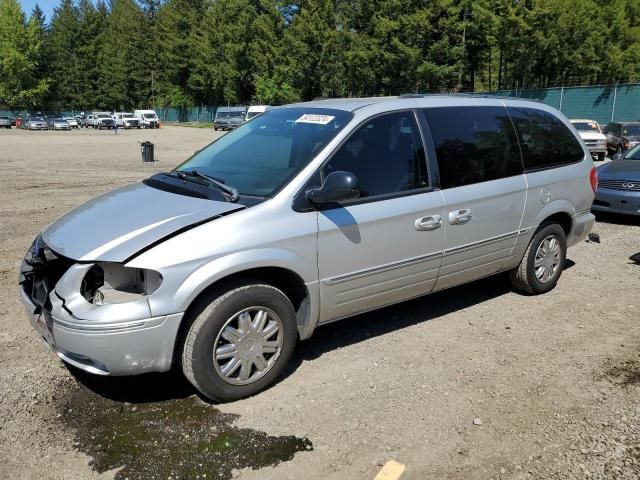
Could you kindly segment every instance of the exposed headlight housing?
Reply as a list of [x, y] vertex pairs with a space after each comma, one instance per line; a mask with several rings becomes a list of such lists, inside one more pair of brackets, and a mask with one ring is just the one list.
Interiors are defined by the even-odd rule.
[[152, 270], [126, 267], [119, 263], [107, 262], [95, 263], [87, 272], [82, 282], [81, 293], [88, 302], [95, 305], [118, 304], [133, 302], [140, 300], [156, 291], [162, 283], [162, 277], [160, 273]]

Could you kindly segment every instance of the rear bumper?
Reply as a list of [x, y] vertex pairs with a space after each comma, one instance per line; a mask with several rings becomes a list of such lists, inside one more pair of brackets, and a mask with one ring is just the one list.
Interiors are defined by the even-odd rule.
[[598, 187], [594, 202], [592, 206], [592, 210], [600, 212], [604, 212], [631, 215], [640, 216], [640, 192], [635, 192]]
[[179, 326], [183, 315], [182, 313], [133, 321], [96, 325], [74, 317], [64, 309], [62, 300], [53, 291], [49, 297], [52, 305], [51, 312], [44, 311], [40, 313], [25, 291], [20, 286], [20, 294], [31, 324], [52, 352], [67, 363], [92, 374], [120, 376], [133, 375], [150, 372], [165, 372], [171, 368], [174, 346]]
[[589, 211], [585, 211], [574, 214], [572, 230], [567, 239], [567, 246], [570, 247], [582, 241], [592, 229], [595, 222], [595, 216]]
[[606, 153], [607, 153], [607, 148], [604, 146], [600, 147], [596, 147], [595, 146], [591, 147], [588, 147], [588, 149], [591, 154]]

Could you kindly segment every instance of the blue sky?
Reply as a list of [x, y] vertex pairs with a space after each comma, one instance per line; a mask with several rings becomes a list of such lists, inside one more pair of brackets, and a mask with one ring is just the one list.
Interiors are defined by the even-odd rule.
[[36, 3], [37, 3], [44, 12], [49, 22], [53, 13], [53, 8], [58, 5], [58, 0], [20, 0], [23, 9], [27, 16], [29, 16], [32, 10]]

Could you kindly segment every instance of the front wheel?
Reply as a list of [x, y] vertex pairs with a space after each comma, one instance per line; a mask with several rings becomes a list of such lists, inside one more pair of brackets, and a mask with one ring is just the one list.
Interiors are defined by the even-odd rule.
[[539, 228], [530, 243], [518, 267], [510, 271], [509, 277], [513, 286], [520, 291], [533, 295], [545, 293], [551, 290], [556, 286], [565, 264], [567, 247], [565, 233], [562, 227], [555, 223], [546, 223]]
[[182, 369], [187, 379], [206, 397], [219, 401], [231, 401], [254, 395], [274, 382], [288, 363], [293, 353], [297, 338], [296, 314], [290, 300], [278, 289], [269, 285], [257, 283], [248, 283], [228, 290], [219, 296], [213, 295], [202, 299], [192, 313], [194, 319], [186, 335], [182, 352]]
[[598, 153], [598, 161], [601, 162], [605, 161], [606, 157], [606, 153], [605, 152], [602, 152]]

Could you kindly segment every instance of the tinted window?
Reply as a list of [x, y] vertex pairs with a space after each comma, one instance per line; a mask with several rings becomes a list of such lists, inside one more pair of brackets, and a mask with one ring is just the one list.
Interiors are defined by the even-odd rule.
[[632, 124], [630, 125], [622, 125], [622, 135], [625, 136], [640, 136], [640, 125], [636, 124]]
[[440, 174], [441, 188], [450, 188], [503, 178], [522, 173], [522, 164], [516, 136], [508, 114], [504, 107], [438, 107], [424, 110], [434, 142]]
[[397, 112], [376, 117], [359, 127], [339, 149], [325, 166], [323, 172], [325, 176], [334, 171], [347, 171], [354, 174], [358, 179], [362, 197], [396, 193], [426, 187], [428, 183], [423, 145], [413, 112]]
[[525, 170], [530, 170], [544, 168], [572, 163], [579, 161], [584, 157], [583, 149], [578, 141], [564, 123], [549, 113], [540, 110], [525, 108], [508, 108], [513, 120], [521, 146]]

